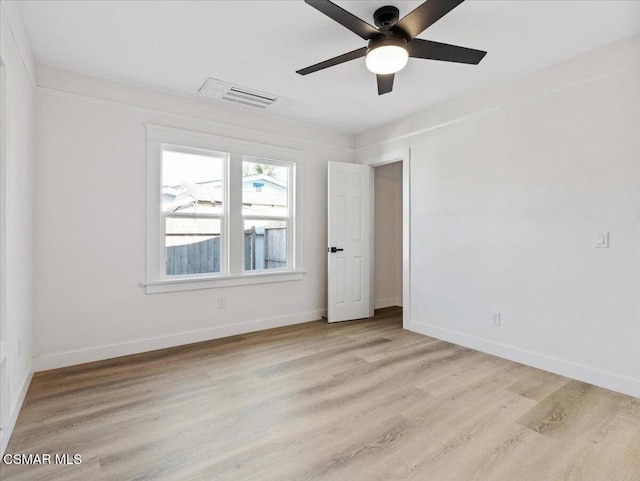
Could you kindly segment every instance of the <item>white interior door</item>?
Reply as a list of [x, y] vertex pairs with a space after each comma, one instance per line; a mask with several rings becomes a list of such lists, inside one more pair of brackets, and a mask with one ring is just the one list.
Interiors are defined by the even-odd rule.
[[328, 174], [328, 310], [327, 318], [329, 322], [335, 322], [369, 317], [372, 312], [371, 300], [370, 257], [371, 242], [370, 221], [370, 207], [371, 201], [370, 188], [371, 167], [367, 165], [353, 164], [329, 161]]

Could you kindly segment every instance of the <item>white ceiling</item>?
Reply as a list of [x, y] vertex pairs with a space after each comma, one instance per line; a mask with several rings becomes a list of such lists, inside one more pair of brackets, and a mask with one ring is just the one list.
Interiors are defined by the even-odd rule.
[[[378, 97], [375, 76], [366, 69], [363, 58], [304, 77], [295, 74], [296, 70], [365, 45], [363, 40], [300, 0], [216, 1], [79, 1], [29, 0], [18, 3], [38, 62], [88, 74], [194, 96], [205, 79], [211, 77], [293, 99], [296, 103], [282, 115], [347, 133], [362, 132], [486, 84], [519, 76], [640, 32], [640, 1], [516, 0], [467, 0], [418, 37], [489, 51], [479, 66], [412, 59], [404, 70], [397, 74], [393, 93]], [[383, 5], [397, 5], [402, 17], [422, 2], [410, 0], [335, 1], [339, 5], [371, 23], [374, 10]]]

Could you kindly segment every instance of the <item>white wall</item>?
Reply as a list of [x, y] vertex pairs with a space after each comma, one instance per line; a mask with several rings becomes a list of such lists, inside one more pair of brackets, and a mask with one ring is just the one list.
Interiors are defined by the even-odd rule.
[[[297, 322], [320, 319], [326, 308], [326, 161], [353, 161], [352, 138], [298, 123], [225, 108], [208, 103], [43, 67], [38, 70], [38, 93], [37, 112], [39, 133], [36, 185], [39, 200], [36, 207], [36, 296], [35, 323], [37, 335], [35, 369], [40, 370]], [[145, 123], [152, 123], [304, 150], [304, 180], [299, 192], [303, 195], [304, 257], [303, 266], [306, 273], [302, 281], [146, 295], [140, 283], [145, 277], [145, 184], [146, 142]], [[217, 297], [225, 297], [225, 309], [217, 309]]]
[[[640, 37], [635, 37], [501, 85], [493, 86], [440, 105], [357, 138], [358, 158], [365, 160], [387, 152], [411, 148], [411, 320], [406, 325], [410, 329], [640, 397]], [[595, 231], [610, 231], [610, 249], [594, 249]], [[492, 315], [496, 310], [502, 313], [502, 327], [492, 326]]]
[[3, 400], [1, 408], [3, 412], [2, 424], [3, 429], [0, 441], [0, 452], [4, 452], [28, 387], [32, 373], [33, 338], [32, 329], [32, 301], [33, 206], [34, 122], [34, 93], [31, 78], [33, 63], [23, 26], [15, 3], [2, 1], [0, 9], [0, 56], [4, 64], [6, 84], [5, 126], [5, 177], [0, 180], [6, 190], [6, 199], [3, 229], [3, 238], [5, 242], [4, 269], [6, 282], [2, 309], [5, 316], [5, 328], [0, 351], [0, 363], [5, 365], [0, 383], [8, 395]]
[[374, 226], [374, 289], [375, 309], [379, 308], [402, 305], [402, 162], [395, 162], [375, 167]]

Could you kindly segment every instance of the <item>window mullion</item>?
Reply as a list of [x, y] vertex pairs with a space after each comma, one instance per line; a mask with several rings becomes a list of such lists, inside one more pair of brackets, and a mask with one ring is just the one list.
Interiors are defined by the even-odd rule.
[[289, 188], [288, 193], [288, 213], [287, 248], [287, 266], [290, 270], [296, 267], [296, 244], [295, 240], [296, 222], [295, 208], [296, 204], [295, 197], [297, 190], [297, 185], [295, 179], [295, 166], [292, 166], [288, 172], [288, 184]]
[[242, 217], [245, 220], [269, 221], [290, 221], [290, 216], [264, 216], [250, 215], [246, 215]]
[[184, 213], [166, 212], [162, 212], [161, 215], [166, 218], [187, 219], [193, 218], [210, 219], [222, 219], [225, 214], [219, 214], [197, 213]]
[[228, 218], [229, 232], [228, 236], [229, 242], [229, 276], [242, 275], [244, 266], [244, 229], [242, 211], [242, 154], [230, 153], [229, 174], [227, 177], [227, 190], [229, 193], [228, 212]]

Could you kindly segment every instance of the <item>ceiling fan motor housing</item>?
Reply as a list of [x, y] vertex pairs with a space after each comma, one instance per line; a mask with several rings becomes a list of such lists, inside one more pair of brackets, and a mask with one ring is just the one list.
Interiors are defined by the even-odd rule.
[[374, 49], [385, 46], [398, 46], [406, 49], [407, 41], [403, 37], [396, 35], [392, 35], [394, 36], [383, 37], [370, 40], [368, 44], [367, 53]]
[[396, 24], [399, 19], [399, 9], [394, 6], [384, 6], [374, 11], [374, 22], [377, 27], [383, 29], [387, 29], [391, 27]]

